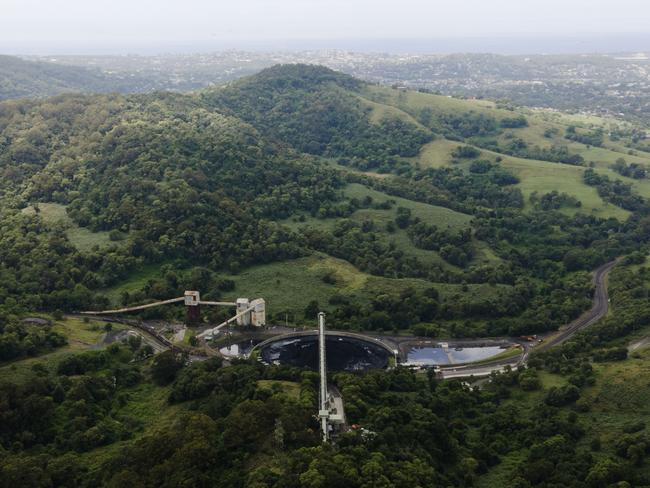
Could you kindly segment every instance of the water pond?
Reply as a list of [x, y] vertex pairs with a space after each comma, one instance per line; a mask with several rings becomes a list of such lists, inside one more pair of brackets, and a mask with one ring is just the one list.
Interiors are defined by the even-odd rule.
[[505, 350], [500, 346], [470, 347], [457, 348], [451, 347], [447, 348], [427, 346], [412, 346], [407, 353], [407, 363], [425, 366], [428, 365], [444, 365], [468, 363], [484, 360], [502, 353]]

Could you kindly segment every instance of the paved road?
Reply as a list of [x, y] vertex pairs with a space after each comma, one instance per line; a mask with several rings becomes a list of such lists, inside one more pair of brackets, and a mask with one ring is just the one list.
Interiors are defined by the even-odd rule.
[[[574, 321], [561, 328], [557, 333], [549, 336], [545, 341], [535, 348], [535, 350], [546, 350], [561, 344], [578, 332], [595, 323], [608, 313], [609, 307], [609, 300], [606, 281], [609, 272], [616, 265], [617, 261], [612, 261], [601, 266], [593, 272], [593, 283], [595, 288], [592, 308], [584, 313]], [[443, 378], [455, 378], [473, 376], [487, 376], [493, 371], [501, 371], [507, 366], [515, 367], [525, 364], [532, 349], [529, 345], [524, 344], [524, 353], [520, 356], [503, 360], [496, 360], [492, 362], [486, 362], [479, 365], [470, 365], [459, 367], [443, 368], [442, 373]]]
[[617, 261], [612, 261], [596, 269], [594, 273], [593, 281], [595, 289], [592, 308], [588, 311], [584, 313], [578, 318], [566, 326], [560, 329], [557, 334], [552, 336], [539, 347], [542, 351], [563, 343], [577, 332], [599, 321], [602, 317], [606, 315], [609, 309], [609, 299], [606, 281], [609, 272], [615, 265]]

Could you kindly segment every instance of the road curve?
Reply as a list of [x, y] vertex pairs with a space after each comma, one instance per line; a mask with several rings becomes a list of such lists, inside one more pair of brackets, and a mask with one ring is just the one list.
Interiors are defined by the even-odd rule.
[[[547, 350], [564, 342], [575, 334], [600, 320], [609, 311], [609, 299], [606, 280], [609, 273], [618, 261], [616, 260], [605, 264], [596, 269], [593, 273], [594, 294], [592, 308], [570, 323], [561, 328], [556, 334], [548, 336], [547, 340], [535, 348], [535, 350]], [[507, 366], [516, 367], [526, 363], [531, 349], [525, 346], [525, 352], [517, 358], [512, 358], [483, 363], [475, 366], [469, 365], [442, 369], [441, 373], [443, 378], [454, 378], [474, 376], [487, 376], [493, 371], [500, 371]]]
[[559, 330], [557, 334], [553, 335], [549, 339], [539, 346], [538, 350], [546, 350], [557, 345], [560, 345], [579, 331], [599, 321], [602, 317], [606, 315], [609, 309], [609, 299], [606, 281], [609, 271], [616, 265], [617, 261], [612, 261], [601, 266], [594, 271], [593, 283], [595, 288], [592, 308], [584, 313], [574, 321]]

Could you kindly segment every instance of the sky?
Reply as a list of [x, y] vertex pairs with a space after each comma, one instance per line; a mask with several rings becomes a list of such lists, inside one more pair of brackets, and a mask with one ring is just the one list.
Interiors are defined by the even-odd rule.
[[75, 47], [80, 50], [95, 46], [180, 45], [201, 43], [234, 47], [256, 44], [261, 46], [300, 41], [330, 41], [338, 47], [346, 40], [395, 39], [448, 39], [529, 37], [560, 38], [604, 38], [618, 36], [650, 35], [650, 1], [645, 0], [373, 0], [59, 0], [0, 0], [0, 51], [45, 50], [63, 46]]

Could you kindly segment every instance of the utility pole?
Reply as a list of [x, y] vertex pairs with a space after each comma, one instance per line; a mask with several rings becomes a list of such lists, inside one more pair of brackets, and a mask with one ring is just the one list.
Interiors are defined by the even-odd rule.
[[329, 424], [328, 420], [330, 415], [327, 385], [326, 357], [325, 338], [325, 313], [321, 312], [318, 314], [319, 338], [318, 342], [319, 348], [319, 365], [320, 381], [319, 404], [319, 417], [321, 421], [321, 426], [323, 438], [323, 442], [327, 442], [329, 438]]

